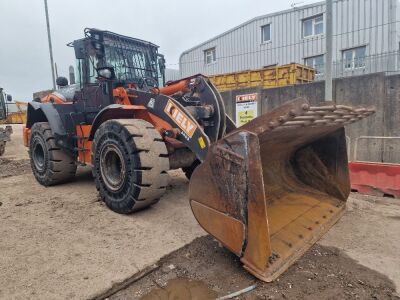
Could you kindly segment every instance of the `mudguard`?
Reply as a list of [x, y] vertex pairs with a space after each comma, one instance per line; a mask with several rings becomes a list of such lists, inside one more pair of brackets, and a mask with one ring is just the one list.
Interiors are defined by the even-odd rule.
[[66, 135], [66, 131], [64, 127], [60, 116], [58, 112], [51, 103], [47, 103], [29, 102], [27, 110], [27, 120], [26, 127], [31, 128], [35, 123], [40, 122], [48, 122], [54, 134], [59, 136]]
[[96, 116], [93, 121], [89, 136], [89, 141], [92, 141], [94, 137], [96, 131], [101, 124], [108, 120], [113, 119], [129, 119], [133, 117], [133, 112], [134, 108], [129, 108], [128, 106], [124, 105], [117, 104], [113, 104], [108, 106], [107, 106], [100, 111]]
[[[196, 120], [187, 112], [185, 108], [172, 98], [164, 95], [156, 95], [144, 92], [133, 91], [131, 92], [138, 96], [134, 98], [135, 105], [125, 105], [113, 104], [106, 107], [100, 111], [93, 121], [89, 137], [89, 141], [93, 140], [96, 130], [102, 123], [110, 119], [144, 118], [141, 116], [135, 115], [140, 111], [154, 115], [170, 126], [170, 128], [164, 128], [164, 130], [175, 128], [180, 128], [180, 133], [177, 137], [177, 139], [189, 148], [200, 160], [204, 160], [207, 154], [210, 143], [210, 140]], [[186, 128], [179, 123], [179, 120], [186, 120], [186, 124], [192, 124], [191, 130], [185, 130]], [[156, 121], [149, 119], [150, 120], [145, 119], [157, 127]], [[175, 118], [175, 111], [180, 113], [180, 118]], [[165, 133], [161, 132], [159, 133], [162, 135]]]
[[59, 146], [67, 151], [71, 155], [75, 155], [75, 142], [72, 136], [68, 134], [61, 117], [59, 113], [52, 103], [47, 103], [29, 102], [27, 110], [27, 119], [26, 128], [30, 129], [35, 123], [40, 122], [48, 122], [53, 133], [55, 138], [55, 143]]

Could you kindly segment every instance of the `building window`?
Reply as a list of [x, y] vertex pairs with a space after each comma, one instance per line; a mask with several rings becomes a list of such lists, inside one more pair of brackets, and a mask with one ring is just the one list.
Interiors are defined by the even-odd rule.
[[303, 36], [304, 38], [318, 35], [323, 34], [324, 30], [323, 17], [322, 13], [321, 15], [315, 16], [311, 18], [304, 19], [302, 22], [303, 32]]
[[270, 41], [271, 39], [271, 28], [270, 24], [268, 24], [261, 27], [261, 38], [263, 43], [266, 42]]
[[216, 48], [214, 47], [215, 48], [211, 48], [204, 51], [204, 54], [205, 64], [210, 64], [214, 62], [216, 62]]
[[319, 55], [317, 56], [309, 57], [304, 59], [304, 62], [306, 66], [313, 68], [316, 70], [316, 74], [320, 75], [324, 73], [324, 55]]
[[343, 49], [343, 54], [344, 68], [347, 70], [363, 68], [365, 68], [365, 66], [366, 46], [362, 46], [364, 47], [360, 47], [344, 50]]

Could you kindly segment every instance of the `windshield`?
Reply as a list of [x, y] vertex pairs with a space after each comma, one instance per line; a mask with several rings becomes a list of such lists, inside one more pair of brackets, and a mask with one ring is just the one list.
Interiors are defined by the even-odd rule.
[[132, 43], [127, 43], [111, 40], [105, 40], [104, 51], [105, 49], [105, 65], [114, 67], [117, 79], [129, 82], [138, 83], [143, 78], [153, 78], [157, 83], [159, 78], [159, 74], [157, 66], [157, 52], [156, 48], [148, 46]]
[[122, 81], [127, 84], [132, 83], [140, 85], [164, 86], [165, 61], [162, 55], [158, 53], [158, 46], [149, 42], [121, 35], [106, 31], [102, 31], [94, 29], [85, 28], [85, 39], [76, 40], [68, 45], [74, 47], [77, 61], [77, 67], [79, 74], [78, 83], [83, 84], [98, 84], [98, 78], [97, 69], [101, 67], [113, 67], [115, 72], [116, 80]]

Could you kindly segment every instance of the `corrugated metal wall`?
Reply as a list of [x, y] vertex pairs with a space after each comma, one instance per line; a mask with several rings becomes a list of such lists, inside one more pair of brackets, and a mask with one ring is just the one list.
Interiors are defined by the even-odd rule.
[[165, 80], [166, 82], [171, 81], [175, 81], [181, 79], [179, 70], [166, 68], [165, 71]]
[[[282, 65], [294, 62], [303, 63], [305, 58], [324, 54], [325, 50], [324, 34], [308, 38], [302, 38], [302, 20], [325, 12], [325, 2], [314, 4], [259, 17], [243, 24], [183, 53], [180, 58], [180, 66], [181, 78], [196, 73], [211, 75], [259, 68], [276, 64]], [[397, 63], [399, 43], [399, 9], [398, 0], [336, 0], [334, 4], [334, 59], [337, 63], [334, 67], [335, 77], [346, 76], [345, 72], [351, 75], [381, 71], [397, 71]], [[364, 69], [348, 71], [344, 70], [342, 60], [343, 50], [359, 46], [366, 46], [367, 65]], [[261, 43], [261, 26], [271, 23], [271, 42]], [[204, 59], [204, 50], [216, 47], [216, 62], [206, 65]]]

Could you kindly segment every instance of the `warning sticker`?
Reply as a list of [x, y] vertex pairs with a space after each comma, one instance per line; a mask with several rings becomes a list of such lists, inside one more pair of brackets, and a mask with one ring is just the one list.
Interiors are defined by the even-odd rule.
[[236, 124], [238, 127], [242, 126], [252, 120], [258, 116], [257, 112], [257, 94], [255, 93], [256, 94], [252, 94], [240, 95], [236, 96]]
[[206, 147], [205, 141], [204, 141], [203, 137], [199, 137], [198, 141], [199, 143], [200, 148], [203, 149]]

